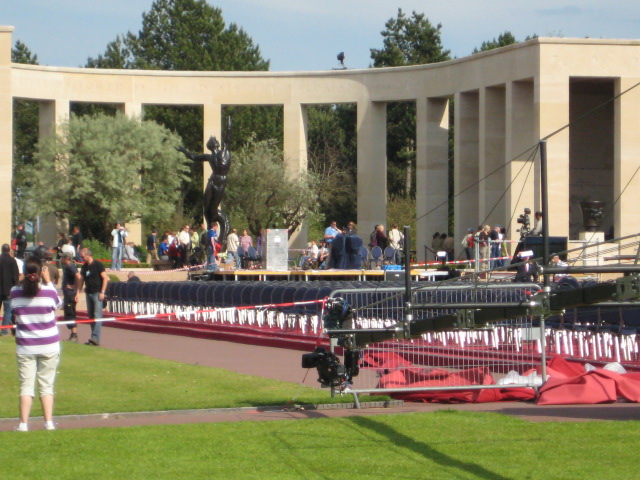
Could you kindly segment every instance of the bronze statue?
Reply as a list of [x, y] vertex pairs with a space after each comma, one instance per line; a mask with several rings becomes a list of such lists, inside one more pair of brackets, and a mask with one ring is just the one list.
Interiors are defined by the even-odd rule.
[[203, 203], [204, 216], [209, 229], [217, 221], [220, 226], [218, 237], [218, 241], [224, 244], [227, 236], [230, 230], [229, 221], [225, 213], [219, 209], [225, 189], [227, 181], [227, 177], [231, 164], [231, 155], [225, 142], [220, 150], [219, 143], [215, 137], [211, 136], [206, 145], [212, 154], [196, 154], [189, 152], [183, 147], [178, 147], [177, 150], [181, 152], [190, 159], [194, 161], [208, 161], [212, 170], [211, 176], [209, 178], [204, 192]]

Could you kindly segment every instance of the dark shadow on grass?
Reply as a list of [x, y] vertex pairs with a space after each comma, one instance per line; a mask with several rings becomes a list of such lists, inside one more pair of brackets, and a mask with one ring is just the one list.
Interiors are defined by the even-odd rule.
[[514, 480], [491, 471], [475, 463], [461, 461], [436, 450], [428, 444], [424, 442], [417, 441], [410, 437], [399, 432], [387, 425], [371, 418], [362, 416], [364, 417], [353, 417], [349, 419], [355, 424], [385, 437], [393, 444], [401, 448], [411, 450], [425, 458], [438, 464], [451, 468], [455, 468], [472, 474], [480, 478], [491, 480]]

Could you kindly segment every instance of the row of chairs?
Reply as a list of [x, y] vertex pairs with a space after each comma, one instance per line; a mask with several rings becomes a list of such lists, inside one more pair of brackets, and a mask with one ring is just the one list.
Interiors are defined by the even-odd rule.
[[237, 250], [237, 254], [240, 260], [240, 267], [243, 269], [252, 269], [259, 268], [261, 259], [255, 247], [251, 246], [246, 250], [240, 245]]
[[360, 254], [362, 259], [362, 264], [367, 265], [369, 269], [380, 268], [384, 265], [393, 265], [397, 264], [400, 257], [398, 250], [390, 246], [386, 247], [383, 252], [382, 247], [376, 246], [372, 247], [370, 251], [363, 245], [360, 250]]

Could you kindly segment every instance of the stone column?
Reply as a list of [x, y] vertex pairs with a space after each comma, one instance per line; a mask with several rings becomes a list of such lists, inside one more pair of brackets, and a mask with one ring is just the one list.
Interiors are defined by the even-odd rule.
[[[551, 136], [547, 141], [547, 148], [549, 215], [548, 223], [550, 236], [568, 236], [570, 219], [569, 214], [570, 208], [579, 209], [579, 205], [571, 203], [570, 196], [569, 129], [567, 128]], [[570, 92], [569, 76], [564, 75], [544, 75], [544, 82], [538, 77], [535, 82], [535, 99], [538, 121], [533, 130], [541, 138], [545, 137], [567, 125], [570, 120], [569, 98]], [[536, 170], [535, 186], [536, 198], [536, 210], [541, 208], [540, 199], [540, 191], [541, 179], [538, 167]], [[536, 165], [539, 167], [539, 153], [536, 157]]]
[[357, 188], [357, 207], [358, 217], [357, 222], [359, 235], [368, 243], [366, 239], [376, 224], [382, 223], [386, 225], [387, 186], [386, 135], [386, 103], [367, 101], [359, 101], [357, 105], [357, 169], [358, 173]]
[[125, 115], [132, 118], [136, 118], [142, 121], [143, 110], [143, 106], [141, 103], [133, 102], [126, 102], [118, 105], [118, 110]]
[[[137, 245], [143, 245], [143, 239], [142, 224], [140, 219], [135, 219], [129, 222], [126, 222], [125, 227], [128, 233], [127, 240], [129, 242], [133, 242]], [[143, 107], [141, 103], [131, 102], [125, 102], [117, 106], [119, 111], [128, 117], [137, 119], [138, 121], [142, 121]]]
[[[454, 158], [454, 189], [455, 233], [465, 232], [471, 226], [476, 226], [485, 221], [479, 210], [479, 169], [478, 165], [479, 151], [479, 94], [476, 90], [471, 92], [460, 92], [455, 94], [455, 132], [454, 147], [455, 151]], [[440, 232], [447, 231], [447, 224], [441, 226]]]
[[[505, 178], [505, 107], [505, 90], [504, 86], [484, 88], [480, 90], [480, 103], [479, 148], [480, 152], [479, 163], [479, 178], [483, 179], [479, 197], [480, 218], [488, 218], [488, 223], [493, 226], [497, 225], [506, 226], [505, 223], [510, 216], [506, 213], [504, 198], [506, 185]], [[464, 231], [456, 232], [457, 236], [463, 235]], [[468, 225], [469, 228], [477, 225]]]
[[513, 219], [511, 224], [507, 226], [509, 240], [518, 241], [520, 233], [516, 231], [522, 226], [516, 222], [518, 215], [522, 214], [525, 208], [531, 208], [531, 228], [533, 228], [534, 213], [536, 208], [534, 189], [534, 166], [533, 159], [538, 138], [534, 130], [534, 95], [533, 82], [529, 81], [519, 81], [506, 84], [506, 107], [505, 111], [506, 129], [505, 160], [507, 164], [505, 170], [505, 179], [509, 187], [505, 200], [505, 212], [508, 212]]
[[416, 206], [417, 221], [414, 235], [416, 239], [417, 257], [419, 261], [426, 261], [424, 245], [430, 246], [433, 233], [442, 229], [441, 225], [447, 225], [448, 219], [448, 166], [449, 102], [449, 98], [418, 98], [416, 102], [417, 111], [416, 120]]
[[[307, 149], [307, 130], [308, 126], [307, 113], [307, 106], [297, 103], [288, 103], [283, 105], [284, 129], [284, 133], [283, 146], [287, 172], [295, 176], [307, 171], [308, 166]], [[305, 248], [307, 241], [307, 233], [308, 227], [306, 221], [296, 230], [292, 233], [289, 239], [289, 248]]]
[[613, 197], [618, 200], [614, 208], [614, 230], [616, 238], [636, 233], [640, 224], [640, 210], [637, 206], [640, 202], [640, 174], [637, 170], [640, 163], [640, 104], [640, 86], [630, 90], [628, 89], [640, 82], [640, 78], [618, 78], [615, 82], [615, 96], [621, 95], [615, 100], [614, 149], [614, 188]]
[[3, 173], [0, 177], [0, 233], [1, 243], [10, 243], [12, 231], [12, 210], [13, 200], [12, 179], [13, 111], [13, 104], [11, 84], [11, 55], [13, 27], [0, 27], [0, 169]]
[[[42, 139], [55, 133], [59, 133], [59, 128], [61, 124], [69, 120], [70, 110], [70, 103], [69, 99], [61, 98], [56, 99], [39, 103], [39, 138]], [[40, 218], [40, 231], [39, 240], [49, 247], [57, 244], [59, 230], [66, 232], [69, 230], [68, 219], [60, 219], [51, 214]]]

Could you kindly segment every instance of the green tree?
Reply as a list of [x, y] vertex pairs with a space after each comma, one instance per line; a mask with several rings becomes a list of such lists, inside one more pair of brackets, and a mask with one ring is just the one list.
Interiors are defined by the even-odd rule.
[[[26, 166], [32, 164], [39, 133], [38, 127], [39, 121], [39, 108], [38, 103], [34, 101], [14, 99], [13, 105], [14, 117], [13, 127], [14, 131], [13, 154], [13, 197], [20, 201], [14, 202], [13, 216], [16, 221], [21, 221], [25, 219], [24, 210], [24, 203], [20, 198], [23, 191], [28, 191], [31, 181], [24, 171]], [[12, 62], [37, 65], [38, 59], [23, 42], [17, 41], [12, 51]]]
[[[397, 16], [388, 20], [381, 34], [384, 38], [382, 49], [370, 49], [374, 67], [404, 66], [442, 62], [450, 59], [450, 51], [444, 49], [441, 40], [441, 23], [434, 27], [424, 14], [413, 11], [411, 16], [407, 17], [402, 9], [398, 9]], [[388, 178], [388, 194], [408, 197], [414, 195], [415, 183], [415, 103], [400, 102], [388, 104], [387, 115], [388, 134], [387, 139]]]
[[39, 143], [34, 164], [28, 167], [26, 172], [32, 180], [32, 187], [28, 193], [33, 215], [55, 214], [58, 218], [67, 219], [80, 226], [87, 236], [105, 240], [111, 224], [117, 221], [130, 221], [136, 219], [152, 221], [166, 217], [178, 200], [180, 186], [187, 176], [186, 158], [174, 148], [182, 143], [179, 137], [154, 122], [140, 121], [118, 114], [114, 116], [103, 115], [78, 117], [74, 115], [61, 125], [60, 134], [51, 135]]
[[474, 54], [513, 44], [518, 42], [513, 34], [509, 31], [506, 31], [493, 40], [482, 42], [480, 49], [474, 48], [473, 54]]
[[346, 225], [348, 221], [354, 221], [357, 213], [356, 176], [356, 164], [357, 165], [355, 120], [356, 110], [354, 105], [323, 105], [309, 108], [308, 113], [308, 157], [309, 171], [312, 172], [318, 183], [318, 190], [323, 193], [318, 198], [318, 207], [320, 227], [323, 231], [328, 221], [335, 219], [341, 225]]
[[225, 194], [225, 206], [233, 224], [245, 226], [253, 235], [257, 235], [262, 228], [287, 228], [291, 234], [303, 221], [311, 216], [317, 203], [317, 186], [312, 174], [302, 174], [296, 177], [285, 173], [285, 160], [282, 150], [275, 141], [250, 138], [245, 145], [233, 154], [233, 166], [228, 177], [228, 184]]
[[[244, 30], [233, 23], [226, 27], [221, 9], [211, 6], [206, 0], [154, 0], [149, 11], [142, 14], [142, 29], [136, 34], [131, 32], [121, 35], [107, 45], [105, 53], [87, 60], [87, 67], [165, 70], [211, 71], [265, 71], [269, 69], [269, 61], [262, 58], [259, 48]], [[223, 111], [223, 117], [231, 116], [233, 123], [233, 139], [230, 146], [233, 152], [255, 133], [257, 139], [282, 138], [282, 112], [280, 108], [258, 106], [246, 108], [226, 106]], [[203, 113], [201, 107], [167, 107], [155, 105], [144, 107], [144, 119], [155, 121], [180, 135], [186, 148], [191, 151], [203, 151], [202, 132]], [[195, 220], [201, 219], [202, 169], [193, 167], [189, 182], [182, 187], [185, 215]]]

